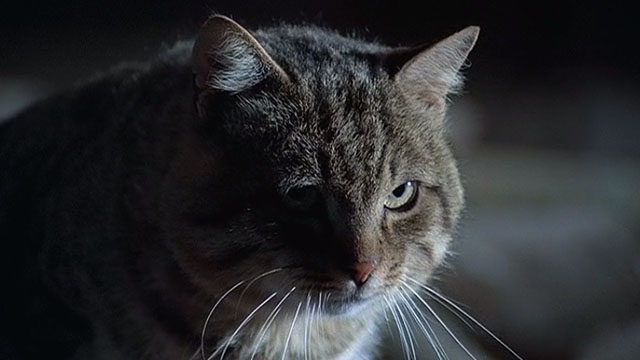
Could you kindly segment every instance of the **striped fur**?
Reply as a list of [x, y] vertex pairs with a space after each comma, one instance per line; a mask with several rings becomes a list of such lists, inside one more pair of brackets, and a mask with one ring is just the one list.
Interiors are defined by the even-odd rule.
[[[397, 49], [340, 35], [320, 28], [285, 26], [249, 32], [225, 17], [212, 17], [195, 42], [182, 42], [151, 62], [124, 65], [69, 92], [40, 103], [0, 127], [0, 233], [6, 287], [0, 343], [9, 358], [148, 359], [226, 358], [233, 359], [371, 359], [375, 356], [379, 323], [387, 305], [382, 295], [396, 292], [403, 275], [425, 281], [443, 260], [463, 206], [463, 193], [455, 163], [446, 140], [444, 99], [459, 83], [458, 71], [474, 42], [478, 31], [470, 28], [430, 48]], [[419, 194], [412, 208], [401, 213], [384, 209], [384, 198], [409, 179], [419, 184]], [[348, 271], [350, 264], [374, 258], [378, 265], [364, 286], [357, 288]], [[313, 190], [309, 199], [296, 199], [292, 194], [303, 186]]]

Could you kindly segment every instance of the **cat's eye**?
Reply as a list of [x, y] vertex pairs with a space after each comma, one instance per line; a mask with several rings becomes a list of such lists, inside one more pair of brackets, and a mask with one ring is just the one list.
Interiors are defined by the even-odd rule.
[[311, 208], [317, 202], [320, 195], [319, 190], [316, 186], [302, 186], [304, 187], [293, 188], [286, 192], [286, 196], [290, 205], [298, 209], [307, 210]]
[[386, 198], [384, 202], [384, 205], [387, 209], [397, 211], [405, 211], [410, 209], [415, 203], [417, 195], [418, 187], [416, 181], [409, 181], [395, 188]]

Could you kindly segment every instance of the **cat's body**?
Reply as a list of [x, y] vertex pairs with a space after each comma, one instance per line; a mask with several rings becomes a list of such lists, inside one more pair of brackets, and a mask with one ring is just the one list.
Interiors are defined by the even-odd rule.
[[[405, 275], [423, 282], [441, 261], [463, 203], [456, 167], [444, 139], [442, 120], [446, 93], [457, 84], [454, 77], [476, 38], [477, 30], [456, 34], [459, 48], [430, 64], [451, 68], [430, 72], [420, 59], [433, 50], [401, 51], [342, 37], [316, 28], [278, 28], [255, 33], [255, 38], [230, 20], [215, 16], [204, 26], [193, 51], [191, 42], [181, 43], [151, 64], [129, 64], [70, 93], [46, 100], [0, 127], [0, 230], [3, 282], [1, 358], [186, 359], [196, 356], [248, 359], [294, 358], [331, 359], [372, 359], [376, 351], [377, 328], [388, 304]], [[395, 209], [385, 195], [400, 187], [415, 190], [413, 197]], [[427, 73], [424, 95], [415, 88], [417, 70]]]

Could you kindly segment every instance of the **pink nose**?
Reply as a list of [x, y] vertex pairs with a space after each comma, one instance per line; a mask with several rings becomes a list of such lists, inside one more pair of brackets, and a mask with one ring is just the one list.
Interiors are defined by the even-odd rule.
[[359, 286], [363, 285], [368, 279], [370, 275], [377, 265], [377, 261], [368, 261], [366, 262], [357, 262], [353, 264], [351, 268], [354, 281]]

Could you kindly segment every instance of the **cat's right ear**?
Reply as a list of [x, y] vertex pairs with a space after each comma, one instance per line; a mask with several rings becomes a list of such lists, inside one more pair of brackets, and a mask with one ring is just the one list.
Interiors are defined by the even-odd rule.
[[260, 43], [243, 27], [229, 18], [215, 14], [207, 20], [200, 30], [194, 45], [192, 53], [192, 68], [194, 76], [194, 85], [197, 92], [196, 104], [201, 117], [203, 113], [208, 94], [223, 92], [231, 94], [236, 94], [249, 89], [269, 78], [282, 82], [289, 82], [288, 76], [282, 69], [271, 57]]
[[389, 66], [394, 75], [394, 79], [407, 97], [421, 105], [430, 107], [434, 105], [441, 109], [448, 94], [454, 92], [462, 86], [462, 78], [460, 70], [478, 38], [479, 28], [475, 26], [470, 26], [431, 46], [404, 50], [390, 54], [387, 60]]

